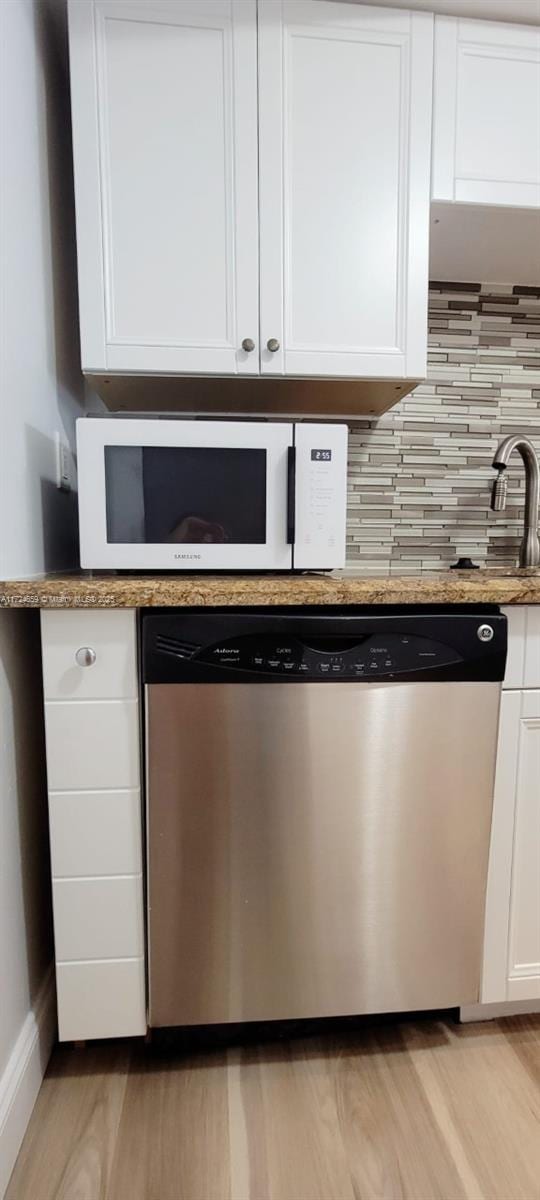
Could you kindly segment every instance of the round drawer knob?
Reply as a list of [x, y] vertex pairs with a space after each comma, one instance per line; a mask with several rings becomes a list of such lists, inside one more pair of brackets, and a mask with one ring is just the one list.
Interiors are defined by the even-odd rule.
[[79, 648], [76, 652], [75, 657], [77, 664], [82, 667], [92, 666], [96, 661], [96, 653], [94, 649], [87, 646]]
[[242, 342], [242, 348], [245, 352], [250, 353], [255, 349], [255, 342], [250, 338], [244, 338]]
[[273, 353], [277, 352], [280, 348], [280, 343], [278, 339], [274, 338], [270, 338], [267, 342], [267, 350]]

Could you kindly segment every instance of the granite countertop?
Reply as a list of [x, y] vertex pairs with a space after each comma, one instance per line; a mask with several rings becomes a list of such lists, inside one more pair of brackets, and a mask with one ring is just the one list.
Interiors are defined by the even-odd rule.
[[365, 575], [345, 570], [326, 574], [213, 575], [209, 574], [130, 575], [96, 574], [49, 575], [37, 579], [0, 581], [0, 608], [45, 608], [50, 609], [221, 606], [328, 605], [472, 603], [519, 604], [540, 604], [540, 569], [487, 569], [470, 571], [427, 572], [413, 576], [381, 575]]

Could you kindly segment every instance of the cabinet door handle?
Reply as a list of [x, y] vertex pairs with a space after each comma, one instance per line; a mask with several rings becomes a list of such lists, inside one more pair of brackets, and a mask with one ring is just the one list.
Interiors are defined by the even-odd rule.
[[242, 348], [245, 352], [250, 353], [255, 349], [255, 342], [250, 338], [244, 338], [242, 342]]
[[280, 348], [280, 343], [278, 339], [274, 338], [270, 338], [267, 342], [267, 350], [273, 353], [277, 352]]
[[76, 652], [75, 657], [77, 664], [82, 667], [92, 666], [96, 661], [96, 653], [94, 649], [87, 646], [79, 648]]

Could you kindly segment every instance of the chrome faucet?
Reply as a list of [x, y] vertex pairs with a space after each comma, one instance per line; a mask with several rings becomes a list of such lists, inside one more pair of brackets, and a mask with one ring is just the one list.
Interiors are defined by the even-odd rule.
[[507, 485], [506, 470], [510, 456], [514, 450], [518, 451], [523, 461], [525, 469], [525, 510], [524, 533], [520, 546], [519, 567], [534, 567], [540, 565], [540, 543], [538, 535], [538, 521], [540, 482], [540, 473], [538, 460], [534, 447], [529, 439], [519, 434], [508, 436], [498, 445], [492, 465], [499, 472], [493, 484], [491, 506], [494, 511], [503, 511], [506, 505]]

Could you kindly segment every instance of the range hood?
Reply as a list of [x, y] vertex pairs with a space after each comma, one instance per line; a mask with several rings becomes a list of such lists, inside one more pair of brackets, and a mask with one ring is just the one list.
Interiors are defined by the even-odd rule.
[[352, 419], [363, 417], [378, 417], [415, 388], [419, 379], [385, 380], [254, 377], [219, 377], [196, 376], [88, 374], [86, 378], [89, 388], [96, 392], [111, 412], [175, 413], [185, 415], [238, 415], [266, 417]]

